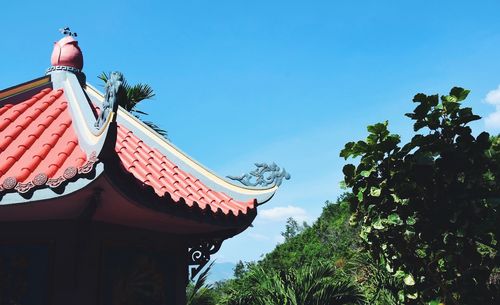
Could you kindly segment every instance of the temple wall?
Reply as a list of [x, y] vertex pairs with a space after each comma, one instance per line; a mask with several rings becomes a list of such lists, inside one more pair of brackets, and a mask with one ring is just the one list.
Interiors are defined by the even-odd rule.
[[0, 223], [0, 303], [14, 302], [25, 305], [43, 305], [47, 304], [60, 305], [74, 304], [129, 305], [149, 305], [159, 304], [185, 305], [185, 286], [187, 282], [187, 248], [185, 239], [158, 233], [105, 224], [70, 221], [42, 221], [26, 223]]

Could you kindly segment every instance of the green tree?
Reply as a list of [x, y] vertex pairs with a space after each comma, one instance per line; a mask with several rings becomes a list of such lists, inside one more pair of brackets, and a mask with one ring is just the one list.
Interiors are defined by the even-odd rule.
[[304, 228], [300, 226], [296, 220], [291, 217], [289, 217], [286, 222], [285, 231], [280, 234], [284, 237], [285, 241], [289, 240], [294, 237], [298, 235], [303, 229]]
[[244, 264], [240, 259], [233, 269], [233, 274], [236, 279], [241, 278], [244, 274], [246, 270]]
[[[321, 215], [312, 225], [304, 228], [292, 237], [287, 238], [282, 244], [277, 245], [273, 251], [267, 254], [259, 263], [264, 269], [271, 268], [281, 271], [285, 271], [291, 268], [304, 265], [321, 262], [325, 263], [329, 262], [333, 262], [340, 268], [344, 267], [349, 259], [358, 250], [358, 240], [359, 228], [355, 227], [349, 225], [349, 218], [350, 214], [348, 205], [345, 201], [347, 195], [343, 195], [335, 202], [326, 201]], [[285, 231], [292, 231], [285, 227]], [[288, 223], [286, 227], [291, 227]]]
[[404, 284], [398, 296], [406, 304], [420, 304], [424, 302], [439, 301], [449, 304], [500, 304], [499, 295], [489, 283], [495, 269], [500, 266], [499, 245], [500, 230], [499, 195], [500, 163], [499, 152], [488, 134], [484, 132], [475, 137], [467, 124], [480, 118], [461, 105], [470, 91], [455, 87], [445, 96], [418, 94], [412, 99], [417, 105], [413, 112], [405, 115], [414, 121], [415, 136], [406, 144], [400, 147], [400, 136], [387, 131], [387, 122], [368, 126], [369, 136], [363, 141], [347, 143], [340, 154], [343, 158], [359, 157], [359, 165], [348, 164], [343, 167], [345, 184], [352, 189], [354, 196], [349, 200], [353, 211], [352, 222], [361, 225], [360, 237], [371, 254], [385, 265], [390, 273]]
[[[119, 105], [131, 113], [136, 117], [140, 119], [148, 126], [159, 134], [168, 139], [168, 133], [153, 122], [143, 120], [142, 116], [148, 115], [148, 114], [138, 109], [138, 104], [144, 100], [153, 98], [155, 94], [151, 86], [147, 84], [139, 83], [134, 85], [130, 85], [124, 77], [123, 85], [126, 91], [127, 95], [127, 99], [122, 102], [123, 103]], [[105, 83], [108, 81], [110, 73], [103, 72], [97, 77]]]

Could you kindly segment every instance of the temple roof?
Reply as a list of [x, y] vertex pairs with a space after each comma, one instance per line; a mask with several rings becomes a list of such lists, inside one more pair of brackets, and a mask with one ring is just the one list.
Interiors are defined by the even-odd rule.
[[[233, 228], [233, 233], [247, 227], [255, 217], [257, 206], [266, 202], [274, 195], [280, 182], [268, 186], [256, 187], [235, 184], [217, 175], [190, 157], [117, 104], [110, 103], [110, 95], [105, 95], [85, 82], [85, 76], [81, 70], [83, 66], [83, 55], [74, 37], [67, 36], [55, 44], [51, 59], [52, 67], [48, 69], [46, 76], [0, 91], [0, 220], [33, 219], [57, 218], [78, 217], [88, 206], [88, 202], [97, 200], [101, 202], [92, 213], [95, 220], [155, 229], [159, 228], [167, 230], [180, 226], [191, 232], [207, 229], [212, 232]], [[20, 216], [18, 206], [37, 207]], [[113, 74], [119, 80], [121, 74]]]
[[[269, 200], [274, 194], [278, 187], [274, 185], [259, 188], [237, 185], [215, 174], [197, 162], [122, 108], [109, 115], [103, 127], [99, 131], [95, 128], [97, 117], [103, 106], [104, 95], [88, 84], [83, 83], [72, 71], [50, 71], [48, 76], [36, 79], [20, 85], [0, 91], [0, 207], [23, 205], [34, 205], [38, 202], [52, 201], [90, 187], [93, 181], [97, 181], [99, 192], [113, 189], [113, 203], [97, 209], [96, 219], [126, 224], [134, 220], [136, 206], [149, 210], [140, 220], [143, 226], [145, 219], [154, 219], [156, 214], [167, 214], [177, 219], [188, 219], [200, 223], [212, 223], [225, 227], [230, 226], [240, 231], [248, 226], [256, 215], [257, 206]], [[4, 212], [2, 216], [12, 220], [16, 218]], [[44, 211], [37, 214], [51, 216]], [[116, 206], [122, 200], [122, 206]]]

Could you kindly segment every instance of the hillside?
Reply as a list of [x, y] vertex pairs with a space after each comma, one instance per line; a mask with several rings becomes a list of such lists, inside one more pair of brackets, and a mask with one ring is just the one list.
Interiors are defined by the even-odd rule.
[[357, 228], [350, 226], [349, 221], [350, 214], [348, 204], [344, 201], [346, 194], [335, 202], [327, 201], [320, 216], [312, 226], [303, 228], [296, 236], [292, 236], [286, 239], [284, 243], [280, 244], [271, 252], [266, 255], [257, 265], [267, 268], [271, 268], [283, 270], [314, 263], [329, 262], [336, 262], [340, 264], [351, 257], [357, 248], [357, 240], [358, 232]]

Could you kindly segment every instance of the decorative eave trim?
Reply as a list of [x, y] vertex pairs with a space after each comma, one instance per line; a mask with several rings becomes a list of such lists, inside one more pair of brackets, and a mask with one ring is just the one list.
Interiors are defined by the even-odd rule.
[[215, 254], [220, 248], [222, 244], [223, 240], [221, 239], [213, 239], [207, 240], [200, 241], [196, 244], [188, 248], [188, 256], [190, 268], [190, 279], [193, 280], [196, 276], [204, 267], [210, 260], [211, 255]]
[[65, 71], [74, 73], [76, 74], [81, 73], [83, 72], [79, 69], [73, 67], [67, 66], [52, 66], [46, 70], [46, 74], [50, 74], [51, 72], [58, 71]]
[[7, 177], [0, 186], [0, 192], [9, 191], [14, 190], [20, 193], [26, 193], [36, 187], [40, 187], [47, 186], [51, 188], [56, 188], [65, 182], [73, 178], [78, 174], [87, 174], [91, 172], [95, 164], [98, 160], [97, 156], [94, 151], [89, 157], [86, 163], [79, 167], [75, 167], [71, 166], [65, 169], [63, 175], [58, 177], [54, 177], [49, 179], [45, 173], [40, 173], [35, 176], [32, 181], [24, 183], [19, 183], [15, 177]]

